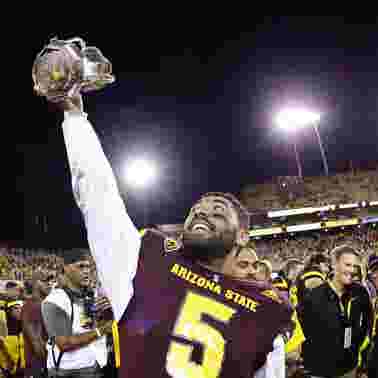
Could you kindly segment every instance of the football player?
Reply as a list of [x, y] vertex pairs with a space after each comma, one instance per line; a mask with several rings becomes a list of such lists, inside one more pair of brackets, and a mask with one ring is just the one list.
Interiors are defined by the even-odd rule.
[[267, 355], [272, 351], [273, 341], [280, 332], [290, 325], [292, 309], [277, 298], [263, 294], [268, 291], [266, 284], [255, 283], [250, 280], [236, 279], [225, 274], [230, 256], [238, 257], [238, 250], [248, 244], [249, 214], [234, 196], [222, 193], [210, 193], [203, 196], [194, 204], [186, 219], [183, 232], [179, 240], [172, 240], [156, 230], [147, 230], [142, 237], [129, 216], [119, 193], [114, 175], [96, 134], [82, 107], [82, 100], [80, 96], [61, 105], [64, 112], [63, 132], [72, 178], [74, 196], [84, 218], [90, 250], [95, 260], [100, 280], [112, 304], [115, 317], [118, 322], [121, 356], [120, 377], [250, 377], [265, 363]]

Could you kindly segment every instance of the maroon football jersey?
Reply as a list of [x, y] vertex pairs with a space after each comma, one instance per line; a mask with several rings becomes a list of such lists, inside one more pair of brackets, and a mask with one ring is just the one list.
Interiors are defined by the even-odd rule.
[[121, 357], [120, 378], [137, 377], [211, 378], [220, 377], [251, 377], [256, 370], [264, 364], [268, 353], [272, 351], [272, 346], [275, 336], [290, 324], [292, 311], [287, 305], [282, 303], [274, 294], [265, 287], [238, 280], [233, 280], [211, 271], [180, 256], [179, 248], [175, 242], [154, 231], [148, 231], [143, 239], [137, 273], [134, 280], [135, 292], [119, 324]]

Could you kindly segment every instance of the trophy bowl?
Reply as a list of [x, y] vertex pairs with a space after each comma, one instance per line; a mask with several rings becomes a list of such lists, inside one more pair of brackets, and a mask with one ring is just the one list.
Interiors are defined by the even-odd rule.
[[46, 97], [48, 101], [55, 102], [60, 102], [68, 98], [72, 98], [79, 93], [86, 93], [101, 89], [115, 81], [115, 77], [112, 73], [112, 65], [108, 59], [106, 59], [99, 49], [91, 46], [87, 47], [84, 41], [80, 38], [75, 38], [67, 40], [60, 40], [54, 37], [42, 50], [37, 56], [34, 62], [32, 70], [32, 77], [34, 84], [34, 90], [37, 95]]

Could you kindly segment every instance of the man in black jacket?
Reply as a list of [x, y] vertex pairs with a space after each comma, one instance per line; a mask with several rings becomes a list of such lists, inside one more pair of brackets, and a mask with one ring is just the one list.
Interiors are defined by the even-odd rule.
[[353, 276], [356, 266], [359, 262], [359, 255], [352, 247], [345, 245], [333, 249], [333, 260], [334, 274], [332, 279], [312, 290], [311, 295], [305, 297], [303, 305], [303, 328], [306, 339], [303, 346], [303, 356], [305, 368], [311, 377], [337, 377], [354, 378], [356, 374], [359, 348], [369, 330], [371, 318], [371, 306], [368, 294], [362, 286], [353, 283]]
[[[372, 350], [369, 357], [368, 368], [368, 377], [370, 378], [374, 378], [378, 377], [378, 329], [377, 331], [378, 325], [378, 299], [375, 299], [374, 322], [373, 330], [372, 335], [372, 346], [373, 344]], [[378, 263], [377, 266], [376, 270], [374, 270], [373, 275], [378, 276]]]

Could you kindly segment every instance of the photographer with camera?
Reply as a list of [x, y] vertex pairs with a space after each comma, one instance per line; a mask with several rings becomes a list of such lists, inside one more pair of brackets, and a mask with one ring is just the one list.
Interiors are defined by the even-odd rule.
[[[52, 290], [42, 303], [42, 315], [49, 339], [47, 347], [48, 351], [47, 364], [48, 372], [50, 377], [102, 377], [101, 369], [107, 364], [107, 357], [106, 336], [112, 334], [112, 321], [104, 319], [102, 311], [97, 311], [95, 293], [89, 288], [90, 276], [90, 264], [88, 255], [80, 251], [65, 255], [64, 259], [63, 286]], [[103, 304], [104, 298], [98, 298]], [[106, 308], [102, 304], [101, 309]]]

